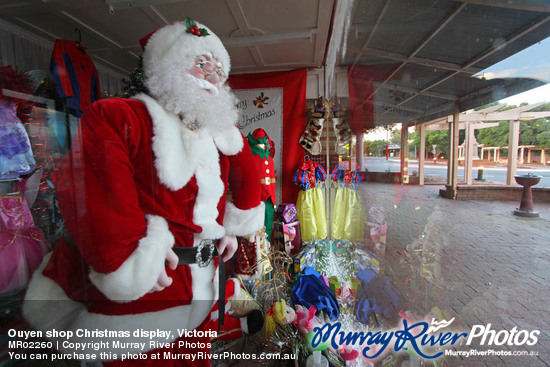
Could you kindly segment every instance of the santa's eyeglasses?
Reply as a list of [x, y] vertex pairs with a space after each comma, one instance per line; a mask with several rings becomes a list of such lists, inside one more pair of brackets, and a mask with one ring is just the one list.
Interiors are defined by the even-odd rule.
[[212, 75], [210, 74], [216, 73], [219, 77], [221, 82], [225, 81], [226, 77], [227, 77], [223, 69], [217, 64], [211, 61], [204, 60], [200, 59], [196, 59], [196, 66], [202, 69], [203, 73], [207, 75]]

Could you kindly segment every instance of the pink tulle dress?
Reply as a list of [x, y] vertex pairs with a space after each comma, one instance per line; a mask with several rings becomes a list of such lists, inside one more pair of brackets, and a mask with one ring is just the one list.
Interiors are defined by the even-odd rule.
[[23, 193], [0, 194], [0, 296], [9, 295], [25, 288], [33, 273], [40, 264], [45, 253], [50, 250], [50, 245], [45, 239], [43, 232], [35, 226], [29, 207]]

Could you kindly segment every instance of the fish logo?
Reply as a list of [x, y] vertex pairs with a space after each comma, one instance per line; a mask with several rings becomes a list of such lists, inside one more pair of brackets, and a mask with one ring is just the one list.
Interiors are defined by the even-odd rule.
[[432, 318], [431, 326], [428, 328], [427, 333], [435, 332], [439, 330], [447, 327], [452, 324], [452, 322], [456, 319], [453, 317], [450, 321], [443, 320], [439, 322], [434, 318]]

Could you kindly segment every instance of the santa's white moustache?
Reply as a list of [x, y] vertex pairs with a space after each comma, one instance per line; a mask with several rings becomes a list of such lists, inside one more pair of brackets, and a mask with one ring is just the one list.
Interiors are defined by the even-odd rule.
[[[162, 105], [168, 110], [183, 117], [184, 123], [191, 126], [206, 127], [210, 129], [223, 129], [236, 124], [238, 117], [238, 110], [236, 107], [237, 100], [235, 96], [227, 85], [221, 84], [219, 90], [209, 82], [201, 80], [187, 73], [183, 73], [174, 78], [175, 73], [159, 73], [154, 80], [149, 80], [148, 86], [151, 94]], [[216, 94], [210, 91], [212, 88], [217, 90]]]

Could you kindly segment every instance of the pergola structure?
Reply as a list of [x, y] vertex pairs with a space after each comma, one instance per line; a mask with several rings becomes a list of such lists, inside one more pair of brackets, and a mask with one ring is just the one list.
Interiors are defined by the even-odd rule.
[[[550, 111], [535, 112], [531, 111], [544, 103], [539, 103], [519, 107], [509, 110], [501, 111], [505, 104], [492, 106], [479, 111], [459, 113], [457, 108], [455, 114], [423, 123], [418, 125], [420, 137], [419, 170], [419, 184], [424, 185], [425, 141], [425, 130], [449, 129], [449, 148], [447, 182], [447, 190], [451, 193], [450, 197], [456, 197], [458, 163], [459, 153], [458, 134], [460, 129], [466, 129], [466, 138], [464, 146], [465, 178], [465, 184], [472, 184], [472, 170], [474, 135], [474, 129], [493, 127], [499, 124], [493, 121], [509, 121], [510, 125], [508, 163], [506, 184], [511, 185], [515, 176], [518, 162], [519, 136], [520, 121], [550, 117]], [[401, 173], [404, 178], [408, 175], [408, 148], [404, 146], [408, 140], [408, 130], [403, 127], [401, 139], [402, 146]]]
[[[527, 163], [528, 164], [532, 163], [532, 152], [540, 150], [540, 162], [542, 165], [546, 165], [546, 148], [539, 148], [533, 145], [522, 145], [518, 147], [520, 151], [518, 159], [518, 163], [521, 164]], [[481, 150], [480, 159], [484, 159], [486, 151], [487, 153], [487, 159], [496, 162], [500, 161], [500, 149], [508, 149], [508, 146], [500, 147], [483, 147], [482, 145]], [[525, 150], [527, 150], [527, 159], [525, 163]]]

